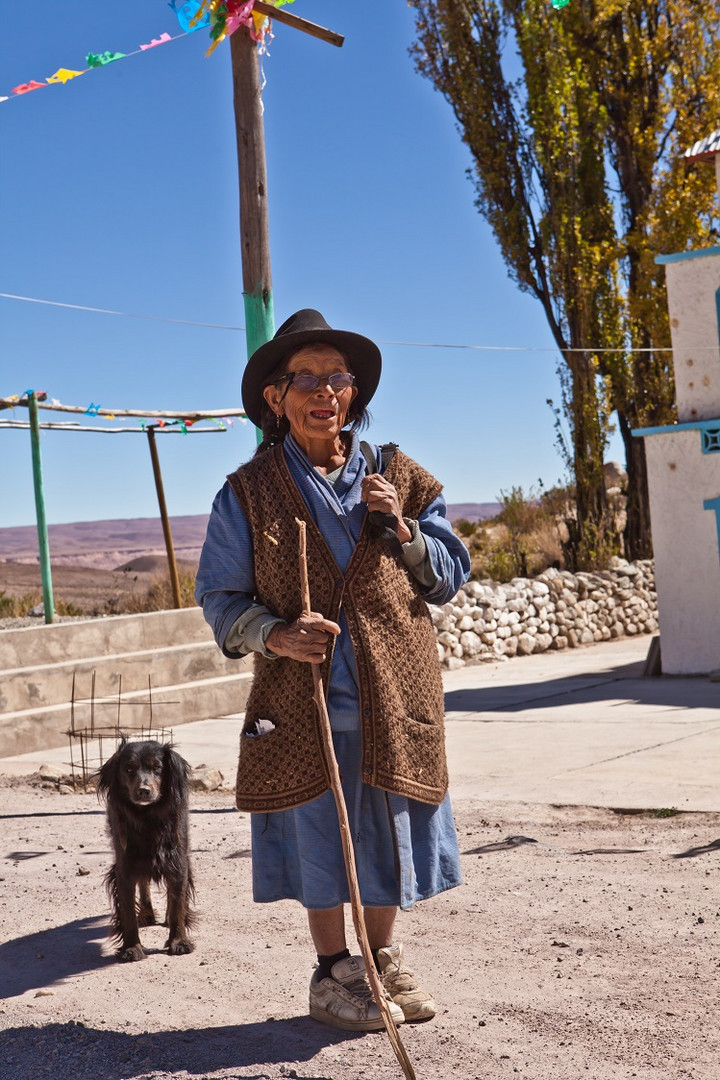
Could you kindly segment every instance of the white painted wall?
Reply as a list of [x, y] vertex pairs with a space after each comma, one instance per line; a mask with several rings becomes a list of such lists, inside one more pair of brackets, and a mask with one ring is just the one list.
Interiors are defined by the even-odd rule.
[[[662, 674], [688, 675], [705, 674], [720, 669], [720, 550], [716, 514], [703, 508], [703, 501], [720, 497], [720, 453], [702, 455], [700, 430], [689, 430], [645, 436], [662, 656]], [[720, 405], [714, 415], [720, 415]]]
[[666, 263], [666, 280], [675, 372], [678, 418], [681, 422], [720, 418], [720, 341], [716, 295], [720, 285], [720, 251], [710, 254], [694, 253], [692, 257]]

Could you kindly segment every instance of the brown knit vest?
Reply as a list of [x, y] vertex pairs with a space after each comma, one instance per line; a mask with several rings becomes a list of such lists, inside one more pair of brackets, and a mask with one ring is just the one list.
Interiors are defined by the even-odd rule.
[[[298, 558], [298, 517], [307, 522], [307, 558], [312, 609], [335, 621], [343, 604], [354, 650], [359, 679], [363, 781], [378, 787], [432, 804], [441, 803], [448, 783], [444, 741], [443, 692], [435, 636], [426, 606], [415, 581], [383, 540], [370, 539], [365, 525], [344, 576], [319, 531], [289, 471], [281, 445], [248, 462], [228, 478], [249, 522], [253, 541], [257, 600], [289, 623], [302, 613]], [[316, 798], [328, 789], [329, 781], [314, 702], [311, 665], [282, 657], [272, 660], [255, 653], [255, 672], [241, 740], [236, 792], [239, 810], [264, 812], [290, 808]], [[441, 491], [441, 484], [407, 456], [397, 451], [385, 474], [397, 489], [403, 517], [416, 518]], [[271, 733], [255, 737], [246, 734], [261, 717], [276, 725]], [[322, 668], [323, 685], [327, 688], [331, 658], [329, 654]]]

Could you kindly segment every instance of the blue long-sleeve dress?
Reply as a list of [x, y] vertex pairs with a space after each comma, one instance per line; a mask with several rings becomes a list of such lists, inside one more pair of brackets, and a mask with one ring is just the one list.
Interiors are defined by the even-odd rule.
[[[460, 883], [459, 855], [449, 796], [437, 807], [384, 791], [362, 782], [360, 717], [355, 659], [343, 610], [328, 686], [328, 709], [353, 837], [362, 900], [365, 905], [411, 907], [414, 903]], [[313, 801], [290, 810], [251, 814], [253, 895], [257, 902], [294, 898], [310, 909], [330, 909], [349, 900], [334, 799], [330, 790]], [[263, 642], [275, 619], [257, 602], [253, 568], [253, 543], [247, 519], [230, 485], [226, 482], [214, 501], [197, 575], [196, 596], [220, 646], [231, 657], [256, 648], [270, 656]], [[290, 473], [341, 570], [347, 567], [360, 534], [366, 508], [360, 497], [362, 480], [368, 470], [356, 435], [352, 435], [346, 464], [338, 476], [320, 474], [290, 435], [283, 442]], [[469, 575], [469, 553], [446, 520], [444, 499], [438, 495], [413, 525], [414, 540], [403, 548], [403, 558], [428, 602], [442, 604], [452, 598]]]

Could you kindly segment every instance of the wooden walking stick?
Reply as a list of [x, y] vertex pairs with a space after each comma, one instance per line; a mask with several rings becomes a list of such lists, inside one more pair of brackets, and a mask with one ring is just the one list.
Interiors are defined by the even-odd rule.
[[[367, 936], [348, 815], [341, 784], [340, 772], [334, 750], [330, 724], [319, 665], [313, 664], [314, 699], [319, 715], [323, 747], [330, 777], [331, 789], [335, 800], [344, 858], [348, 881], [354, 927], [365, 965], [372, 992], [383, 1019], [388, 1036], [407, 1080], [417, 1080], [413, 1066], [401, 1040], [381, 984]], [[299, 555], [301, 590], [304, 613], [310, 615], [311, 609], [306, 548], [306, 522], [296, 518], [299, 531]]]

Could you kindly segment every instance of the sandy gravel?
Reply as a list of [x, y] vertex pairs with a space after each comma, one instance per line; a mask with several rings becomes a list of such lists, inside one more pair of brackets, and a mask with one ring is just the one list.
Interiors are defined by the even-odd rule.
[[[720, 968], [719, 823], [715, 814], [689, 814], [660, 819], [584, 807], [566, 808], [464, 800], [456, 806], [466, 884], [401, 916], [401, 934], [410, 960], [439, 1000], [439, 1015], [430, 1023], [400, 1029], [419, 1080], [581, 1080], [679, 1080], [720, 1078], [719, 994]], [[192, 956], [172, 958], [162, 953], [163, 927], [142, 931], [150, 956], [141, 964], [119, 965], [106, 940], [107, 906], [102, 879], [110, 860], [102, 810], [93, 795], [62, 795], [16, 780], [0, 780], [2, 855], [0, 880], [0, 1071], [5, 1080], [221, 1078], [331, 1080], [389, 1080], [403, 1075], [385, 1034], [352, 1036], [321, 1026], [305, 1015], [313, 956], [300, 907], [290, 902], [260, 906], [250, 902], [249, 818], [235, 812], [230, 794], [193, 795], [191, 830], [201, 919]], [[508, 836], [524, 836], [536, 843], [504, 844]]]

